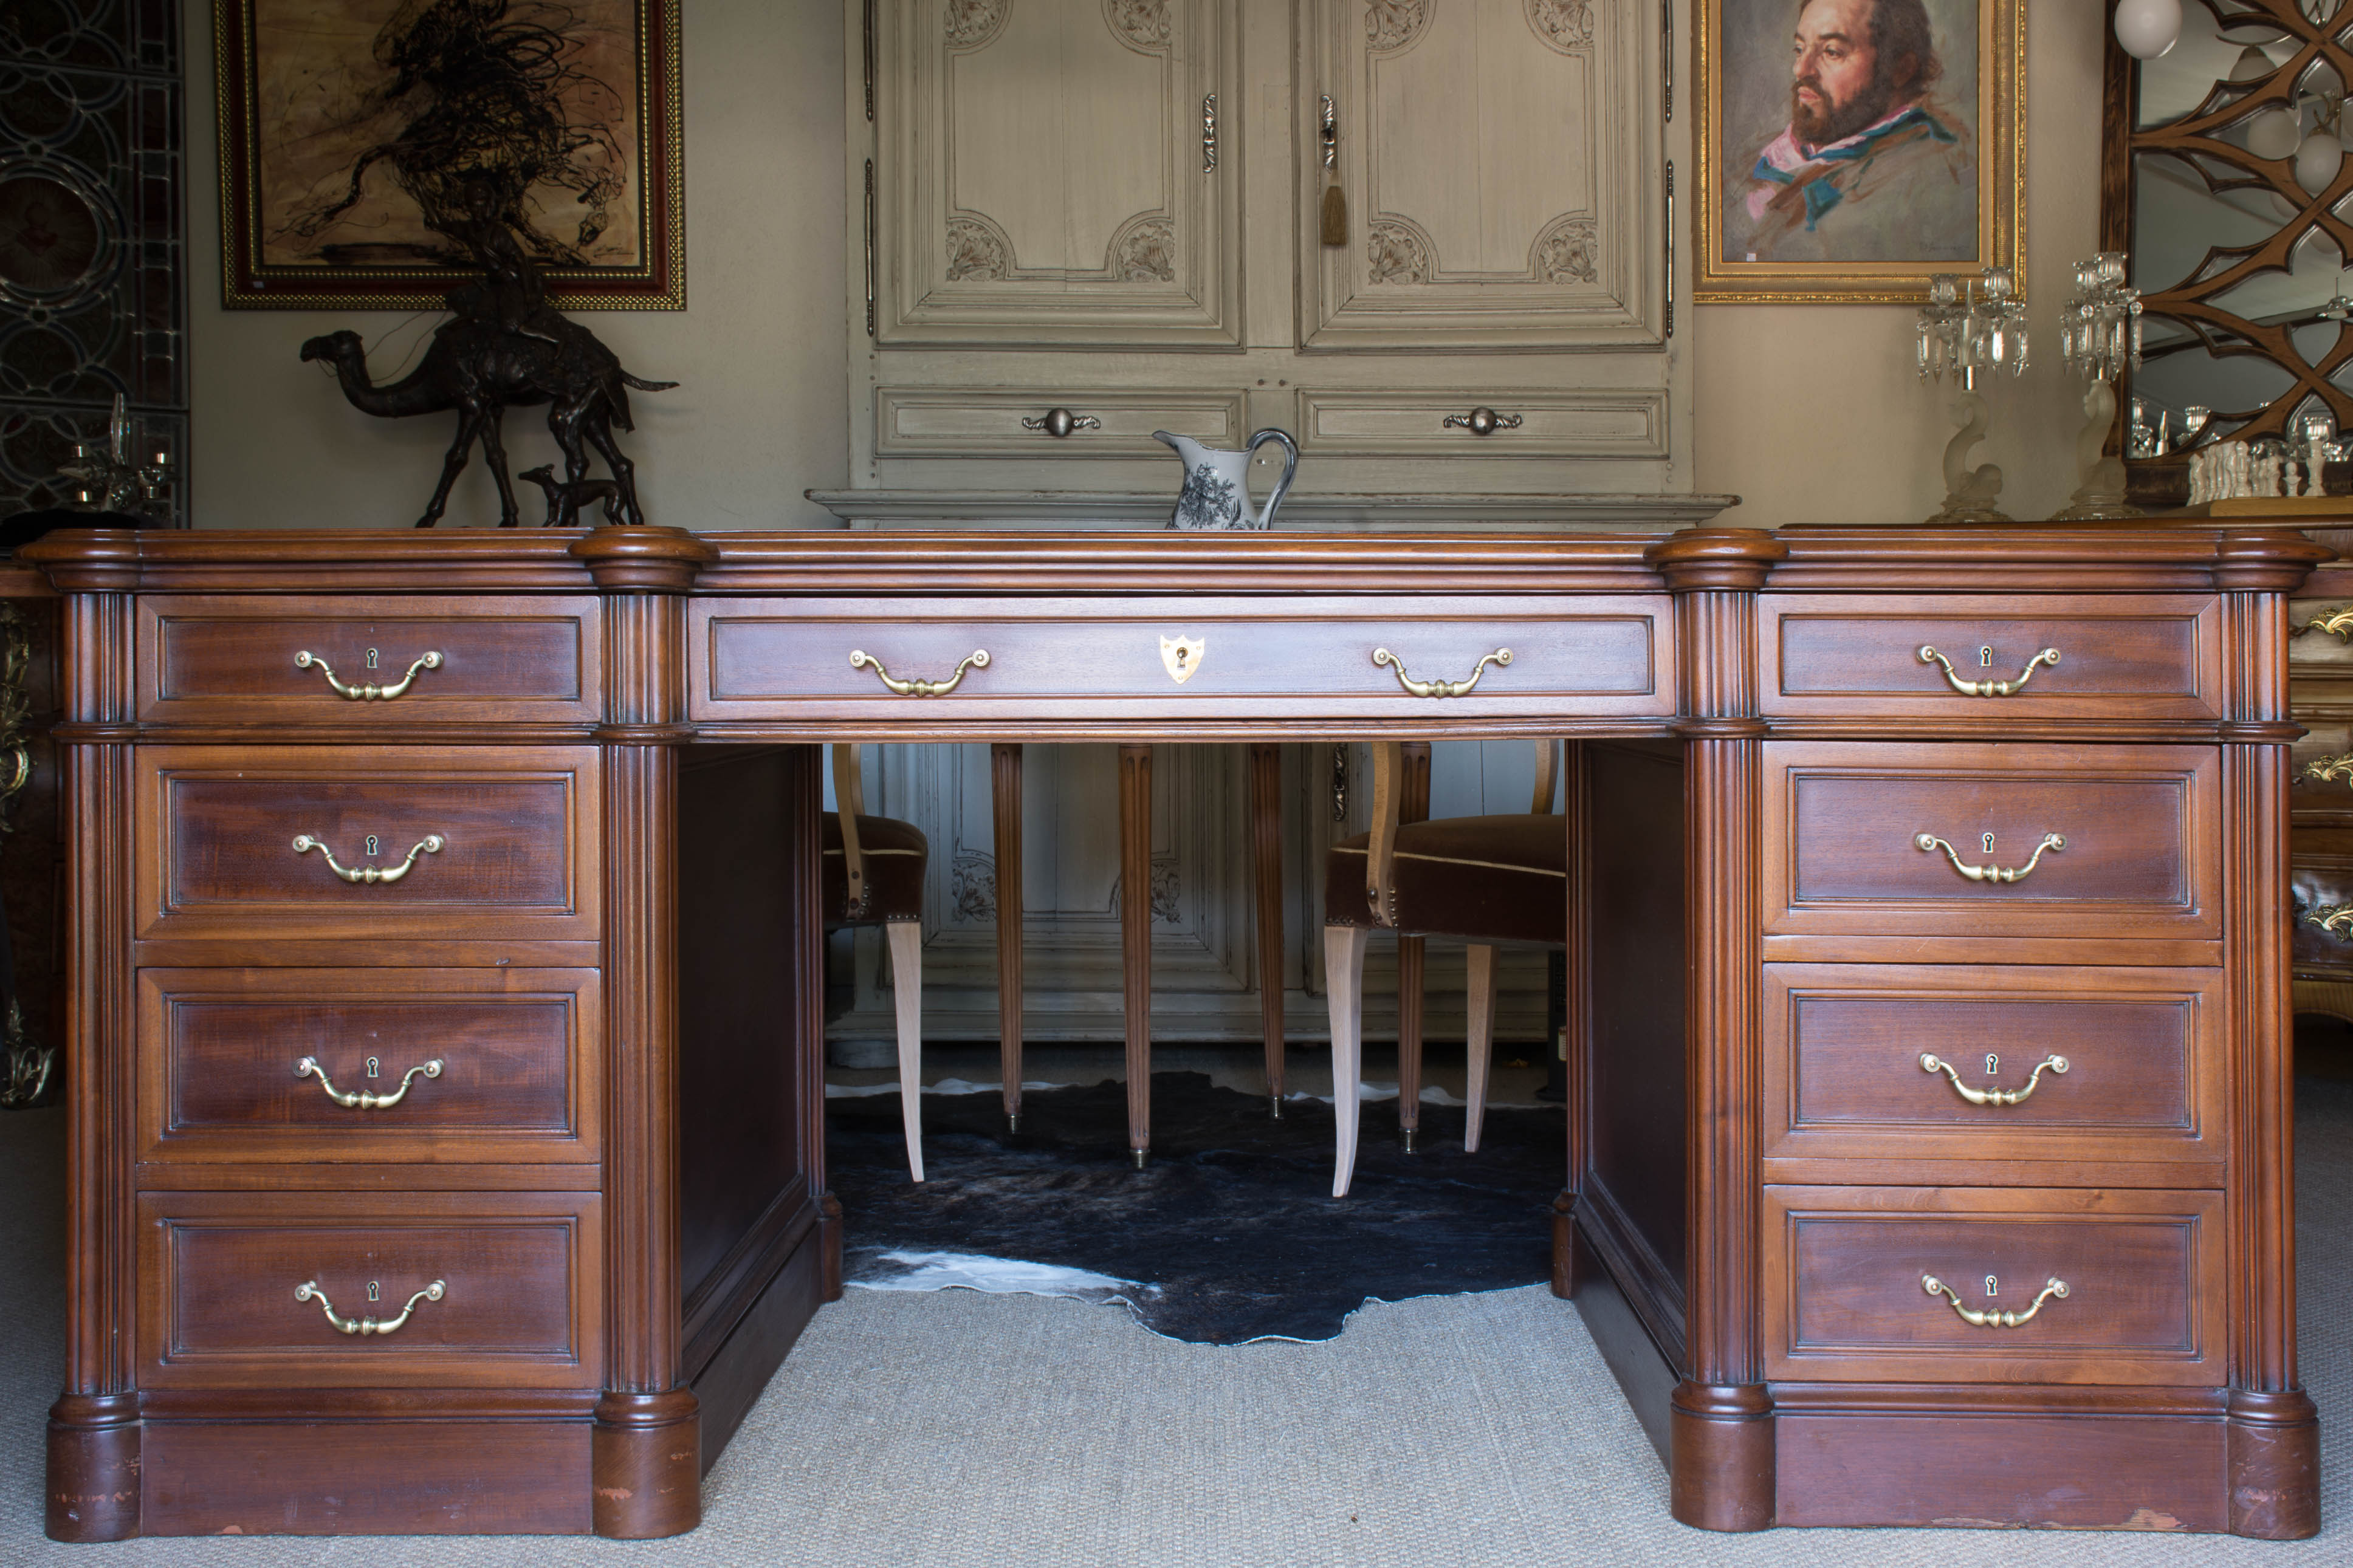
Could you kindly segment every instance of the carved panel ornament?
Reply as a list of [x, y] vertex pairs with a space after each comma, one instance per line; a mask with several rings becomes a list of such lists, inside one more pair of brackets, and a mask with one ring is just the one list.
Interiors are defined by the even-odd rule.
[[1430, 279], [1427, 248], [1420, 236], [1404, 223], [1386, 221], [1372, 224], [1367, 230], [1368, 279], [1373, 284], [1428, 283]]
[[1418, 40], [1429, 24], [1428, 0], [1368, 0], [1366, 14], [1366, 32], [1369, 47], [1376, 52], [1394, 52], [1409, 47]]
[[1590, 0], [1525, 0], [1527, 21], [1539, 38], [1548, 46], [1563, 53], [1585, 52], [1592, 47], [1594, 24]]
[[1535, 248], [1535, 273], [1539, 280], [1551, 283], [1598, 281], [1595, 256], [1598, 240], [1596, 221], [1580, 217], [1557, 221], [1540, 237]]
[[955, 217], [948, 220], [946, 240], [946, 277], [949, 281], [1001, 281], [1008, 276], [1009, 265], [1005, 240], [991, 226], [971, 218]]
[[1112, 30], [1131, 45], [1149, 51], [1166, 47], [1172, 36], [1167, 0], [1103, 0], [1105, 19]]
[[984, 921], [995, 919], [997, 904], [997, 874], [995, 857], [958, 846], [951, 860], [951, 900], [955, 918], [968, 921]]
[[985, 46], [1001, 30], [1010, 11], [1012, 0], [945, 0], [945, 32], [949, 46], [960, 48], [974, 48]]
[[1135, 226], [1116, 243], [1112, 269], [1122, 282], [1175, 281], [1174, 256], [1175, 236], [1173, 220], [1154, 217]]

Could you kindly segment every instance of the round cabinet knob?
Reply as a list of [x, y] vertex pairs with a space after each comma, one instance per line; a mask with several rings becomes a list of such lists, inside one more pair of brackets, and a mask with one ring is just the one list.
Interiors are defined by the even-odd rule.
[[1039, 418], [1025, 417], [1020, 423], [1025, 429], [1042, 432], [1055, 438], [1066, 438], [1077, 430], [1101, 429], [1101, 421], [1093, 416], [1075, 415], [1066, 407], [1056, 406]]
[[1519, 415], [1500, 415], [1491, 407], [1482, 405], [1473, 408], [1468, 414], [1449, 416], [1443, 421], [1444, 427], [1466, 429], [1478, 437], [1486, 437], [1500, 429], [1514, 429], [1521, 426], [1523, 420]]

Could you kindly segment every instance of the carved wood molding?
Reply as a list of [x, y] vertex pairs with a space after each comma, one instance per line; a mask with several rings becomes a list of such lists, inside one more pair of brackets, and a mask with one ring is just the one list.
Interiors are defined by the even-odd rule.
[[1176, 230], [1173, 218], [1155, 215], [1131, 220], [1113, 239], [1109, 271], [1121, 282], [1175, 282]]
[[1172, 29], [1167, 0], [1103, 0], [1103, 15], [1107, 26], [1126, 43], [1145, 52], [1163, 53], [1170, 47]]
[[944, 14], [946, 37], [951, 47], [960, 49], [981, 49], [996, 40], [1009, 16], [1013, 0], [946, 0]]
[[1590, 0], [1525, 0], [1525, 15], [1532, 29], [1543, 43], [1563, 54], [1581, 54], [1592, 48], [1594, 23]]
[[1366, 22], [1368, 45], [1377, 53], [1400, 52], [1417, 43], [1428, 27], [1430, 17], [1427, 0], [1368, 0]]
[[1366, 255], [1368, 281], [1375, 285], [1400, 283], [1429, 283], [1431, 279], [1430, 248], [1426, 237], [1407, 219], [1389, 218], [1371, 224], [1367, 229]]
[[1597, 281], [1598, 226], [1590, 216], [1570, 215], [1556, 219], [1539, 235], [1532, 249], [1531, 274], [1540, 281], [1554, 283]]
[[984, 218], [969, 216], [951, 216], [946, 226], [947, 281], [1004, 281], [1013, 269], [1009, 242], [997, 226]]

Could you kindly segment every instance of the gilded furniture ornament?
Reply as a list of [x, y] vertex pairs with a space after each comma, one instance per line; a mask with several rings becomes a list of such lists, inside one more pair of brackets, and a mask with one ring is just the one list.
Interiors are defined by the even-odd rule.
[[[292, 841], [293, 851], [299, 856], [315, 848], [319, 850], [332, 872], [345, 882], [357, 885], [390, 884], [403, 879], [416, 864], [421, 854], [438, 854], [447, 843], [442, 835], [429, 835], [417, 844], [398, 866], [388, 869], [375, 866], [344, 867], [337, 862], [332, 850], [318, 837], [306, 834], [297, 836]], [[377, 853], [377, 839], [372, 834], [366, 841], [368, 854]]]
[[2322, 905], [2307, 910], [2304, 915], [2304, 922], [2341, 939], [2353, 938], [2353, 905]]
[[[295, 667], [302, 669], [318, 668], [334, 694], [348, 700], [360, 701], [387, 701], [398, 699], [409, 690], [421, 671], [439, 668], [444, 661], [442, 653], [430, 649], [411, 663], [402, 679], [389, 686], [371, 684], [347, 684], [339, 679], [327, 661], [304, 649], [295, 655]], [[375, 656], [373, 649], [368, 656], [372, 663]]]
[[[32, 649], [28, 626], [14, 603], [0, 602], [0, 842], [15, 829], [9, 812], [34, 773], [27, 727], [33, 707], [29, 684]], [[5, 1014], [0, 1014], [0, 1109], [32, 1109], [49, 1099], [58, 1058], [55, 1044], [37, 1043], [30, 1037], [17, 997], [11, 954]], [[5, 931], [0, 929], [0, 951], [5, 951]]]
[[372, 1317], [345, 1318], [336, 1312], [330, 1300], [314, 1279], [296, 1288], [295, 1300], [299, 1302], [317, 1301], [329, 1324], [338, 1331], [346, 1335], [382, 1336], [396, 1332], [406, 1323], [420, 1300], [440, 1301], [446, 1294], [446, 1281], [438, 1279], [410, 1297], [397, 1315], [382, 1321]]
[[[396, 1090], [385, 1096], [365, 1091], [341, 1091], [336, 1089], [315, 1058], [306, 1056], [296, 1062], [294, 1074], [297, 1078], [315, 1077], [328, 1098], [339, 1106], [364, 1110], [387, 1109], [399, 1104], [406, 1098], [414, 1080], [420, 1076], [437, 1079], [443, 1071], [444, 1062], [438, 1058], [408, 1069], [404, 1075]], [[375, 1058], [368, 1059], [372, 1068]]]
[[1944, 1072], [1961, 1097], [1971, 1105], [2006, 1107], [2020, 1103], [2032, 1095], [2045, 1069], [2062, 1076], [2070, 1069], [2066, 1058], [2053, 1055], [2036, 1066], [2026, 1085], [2019, 1090], [1975, 1089], [1963, 1083], [1954, 1067], [1933, 1053], [1923, 1053], [1919, 1058], [1921, 1068], [1931, 1073]]
[[1525, 13], [1530, 26], [1541, 41], [1562, 53], [1578, 53], [1591, 48], [1594, 26], [1590, 0], [1526, 0]]
[[2299, 636], [2308, 630], [2317, 630], [2353, 641], [2353, 605], [2316, 616], [2292, 630], [2291, 636]]
[[1385, 647], [1376, 647], [1371, 661], [1377, 667], [1392, 668], [1400, 685], [1409, 694], [1422, 698], [1452, 698], [1467, 694], [1480, 683], [1487, 666], [1508, 667], [1514, 657], [1507, 647], [1482, 657], [1467, 679], [1456, 681], [1422, 681], [1409, 677], [1399, 658]]
[[849, 664], [854, 668], [871, 668], [885, 687], [897, 695], [924, 697], [946, 695], [957, 689], [968, 669], [987, 668], [991, 658], [986, 649], [978, 649], [960, 661], [952, 675], [943, 681], [896, 679], [890, 675], [879, 660], [860, 650], [853, 650], [849, 657]]
[[[1974, 866], [1962, 862], [1953, 846], [1944, 839], [1924, 832], [1915, 836], [1914, 842], [1919, 850], [1932, 854], [1941, 848], [1955, 869], [1969, 880], [2013, 883], [2023, 879], [2032, 872], [2046, 851], [2060, 852], [2064, 850], [2064, 838], [2058, 834], [2046, 834], [2028, 861], [2021, 868], [2005, 868], [1994, 865]], [[1990, 852], [1992, 834], [1985, 835], [1985, 848]]]
[[2319, 756], [2306, 763], [2301, 777], [2318, 783], [2343, 782], [2353, 784], [2353, 753]]
[[1924, 1275], [1921, 1279], [1925, 1292], [1933, 1297], [1940, 1295], [1948, 1300], [1957, 1315], [1973, 1326], [2004, 1329], [2016, 1328], [2031, 1320], [2047, 1301], [2054, 1297], [2063, 1300], [2070, 1295], [2069, 1286], [2056, 1277], [2050, 1278], [2029, 1308], [2022, 1311], [1977, 1310], [1965, 1306], [1957, 1294], [1936, 1277]]
[[[2056, 668], [2063, 657], [2056, 648], [2044, 648], [2029, 659], [2019, 676], [2011, 680], [1968, 681], [1960, 678], [1948, 659], [1931, 646], [1923, 645], [1917, 651], [1918, 662], [1939, 664], [1952, 689], [1964, 695], [1992, 698], [2010, 696], [2025, 686], [2037, 668], [2047, 665]], [[1980, 648], [1980, 662], [1990, 662], [1991, 649]]]

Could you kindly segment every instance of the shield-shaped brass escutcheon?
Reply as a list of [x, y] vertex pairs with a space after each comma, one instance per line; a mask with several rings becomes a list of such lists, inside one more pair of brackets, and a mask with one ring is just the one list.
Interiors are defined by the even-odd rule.
[[1198, 668], [1205, 653], [1206, 644], [1204, 639], [1196, 637], [1180, 637], [1172, 639], [1165, 636], [1161, 639], [1161, 650], [1164, 666], [1172, 679], [1179, 684], [1187, 682]]

